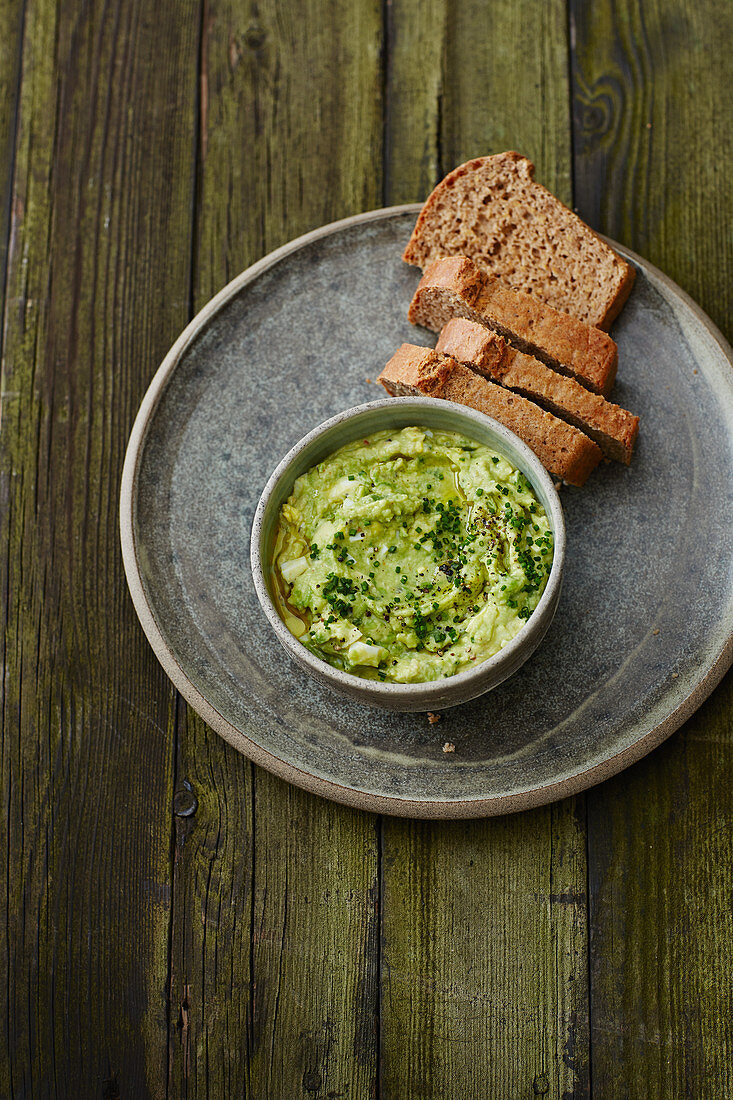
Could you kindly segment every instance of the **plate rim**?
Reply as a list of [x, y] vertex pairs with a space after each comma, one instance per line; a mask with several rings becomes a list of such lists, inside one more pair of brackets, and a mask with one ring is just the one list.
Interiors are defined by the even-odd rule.
[[[281, 759], [251, 739], [228, 720], [202, 695], [181, 667], [161, 631], [146, 596], [139, 567], [133, 520], [135, 509], [139, 463], [153, 416], [182, 356], [192, 341], [232, 297], [285, 257], [314, 242], [353, 226], [421, 211], [423, 203], [410, 203], [371, 210], [323, 225], [289, 241], [244, 270], [212, 297], [185, 327], [154, 374], [136, 414], [126, 450], [120, 486], [120, 539], [124, 569], [135, 612], [159, 663], [180, 694], [213, 729], [243, 755], [280, 778], [310, 792], [359, 810], [422, 819], [466, 819], [492, 816], [534, 808], [580, 792], [614, 776], [652, 751], [671, 735], [703, 704], [733, 663], [733, 632], [729, 635], [715, 659], [689, 693], [667, 717], [622, 751], [576, 774], [521, 792], [477, 798], [418, 799], [387, 795], [347, 786], [314, 774]], [[694, 300], [667, 275], [635, 252], [598, 233], [603, 240], [673, 292], [685, 304], [733, 368], [733, 349], [714, 323]]]

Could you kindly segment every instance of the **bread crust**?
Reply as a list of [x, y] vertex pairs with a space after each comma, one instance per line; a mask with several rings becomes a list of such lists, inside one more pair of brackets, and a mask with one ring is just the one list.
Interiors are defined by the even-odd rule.
[[576, 486], [582, 486], [602, 457], [601, 449], [582, 432], [523, 397], [489, 381], [454, 359], [440, 354], [431, 349], [403, 343], [384, 368], [377, 379], [392, 396], [423, 395], [452, 401], [466, 405], [494, 418], [516, 433], [534, 452], [550, 473]]
[[536, 402], [544, 408], [579, 428], [597, 443], [606, 456], [629, 465], [639, 428], [639, 418], [621, 407], [586, 389], [574, 380], [556, 373], [537, 360], [514, 349], [500, 336], [471, 321], [456, 318], [449, 321], [442, 329], [435, 350], [471, 367], [488, 378]]
[[439, 258], [429, 266], [419, 284], [408, 310], [408, 320], [438, 332], [452, 317], [461, 317], [479, 323], [503, 336], [520, 350], [537, 358], [557, 372], [575, 377], [580, 383], [597, 393], [607, 396], [615, 379], [618, 361], [618, 346], [606, 333], [507, 286], [494, 276], [487, 275], [469, 257]]
[[468, 161], [454, 169], [435, 188], [423, 206], [403, 256], [404, 260], [425, 270], [437, 257], [461, 254], [469, 255], [485, 272], [499, 276], [506, 283], [592, 325], [607, 330], [627, 300], [635, 278], [635, 270], [576, 215], [534, 179], [534, 164], [515, 150]]

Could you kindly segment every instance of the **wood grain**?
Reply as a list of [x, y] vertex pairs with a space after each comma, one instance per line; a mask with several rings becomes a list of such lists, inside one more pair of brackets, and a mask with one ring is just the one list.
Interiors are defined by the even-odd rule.
[[4, 888], [1, 999], [3, 1046], [0, 1092], [3, 1096], [164, 1095], [166, 1065], [160, 1040], [165, 1021], [170, 879], [173, 695], [137, 624], [124, 581], [117, 534], [118, 487], [124, 448], [134, 412], [160, 355], [185, 320], [188, 299], [194, 93], [190, 72], [197, 10], [189, 5], [160, 3], [152, 14], [146, 5], [66, 4], [29, 0], [25, 16], [4, 333], [0, 532], [4, 662], [2, 767], [3, 833], [0, 874]]
[[[733, 825], [731, 774], [733, 679], [730, 673], [708, 702], [667, 744], [621, 776], [588, 795], [591, 910], [592, 1077], [597, 1094], [610, 1097], [723, 1096], [733, 1092], [731, 1057], [733, 1050], [733, 919], [730, 903], [733, 881], [729, 839]], [[729, 45], [733, 31], [733, 10], [727, 4], [599, 3], [591, 6], [573, 1], [571, 8], [577, 50], [573, 66], [577, 199], [582, 217], [649, 257], [693, 295], [730, 336], [733, 244], [725, 216], [733, 201], [733, 114], [722, 105], [733, 76]]]
[[197, 309], [221, 286], [262, 255], [297, 236], [332, 220], [379, 206], [382, 187], [382, 83], [380, 65], [382, 24], [379, 0], [303, 1], [296, 6], [286, 0], [272, 0], [254, 5], [245, 0], [207, 0], [201, 54], [201, 131], [195, 269]]
[[377, 838], [376, 818], [323, 802], [264, 773], [256, 773], [256, 834], [254, 919], [252, 946], [255, 993], [252, 1024], [253, 1049], [250, 1070], [256, 1096], [371, 1097], [376, 1091], [378, 980]]
[[559, 0], [540, 5], [499, 0], [487, 5], [477, 0], [432, 0], [418, 5], [406, 0], [393, 0], [387, 5], [389, 45], [386, 55], [385, 121], [385, 203], [422, 201], [443, 175], [469, 158], [513, 148], [534, 160], [538, 178], [566, 202], [571, 202], [572, 180], [571, 134], [568, 116], [568, 49], [565, 5]]
[[[368, 1097], [374, 1093], [377, 1061], [377, 840], [374, 819], [305, 794], [255, 769], [189, 713], [180, 726], [176, 786], [190, 782], [199, 807], [179, 830], [174, 893], [170, 1088], [173, 1096]], [[353, 0], [324, 7], [316, 0], [298, 6], [273, 0], [257, 4], [210, 1], [205, 10], [201, 51], [201, 127], [194, 267], [196, 307], [259, 256], [311, 227], [381, 204], [381, 12], [378, 4]]]
[[[162, 0], [151, 7], [138, 0], [7, 0], [0, 10], [0, 307], [3, 319], [0, 400], [0, 584], [3, 638], [0, 875], [6, 894], [0, 912], [0, 1097], [421, 1097], [598, 1097], [725, 1096], [733, 1094], [732, 817], [733, 677], [729, 676], [685, 728], [646, 760], [588, 795], [522, 815], [462, 824], [382, 820], [316, 799], [256, 769], [217, 737], [174, 695], [134, 619], [117, 546], [117, 493], [125, 444], [139, 401], [161, 357], [193, 312], [244, 266], [306, 229], [367, 208], [422, 198], [446, 170], [473, 155], [515, 147], [535, 160], [540, 181], [575, 204], [589, 223], [637, 249], [675, 278], [731, 336], [733, 121], [729, 100], [733, 8], [720, 0], [569, 1], [391, 0]], [[448, 737], [449, 714], [435, 735]]]
[[[550, 1095], [583, 1096], [588, 1092], [587, 918], [584, 802], [582, 798], [526, 814], [467, 824], [425, 824], [383, 820], [382, 1094], [385, 1098]], [[443, 173], [472, 156], [514, 147], [536, 159], [539, 178], [567, 200], [570, 191], [571, 151], [568, 105], [566, 29], [563, 4], [470, 3], [413, 5], [396, 1], [389, 7], [394, 51], [387, 56], [387, 132], [391, 140], [386, 202], [423, 198]], [[435, 735], [450, 741], [449, 713]], [[427, 80], [414, 61], [428, 57]]]
[[[20, 89], [21, 63], [25, 13], [23, 0], [9, 0], [0, 7], [0, 102], [3, 106], [0, 116], [0, 163], [6, 167], [0, 174], [0, 316], [4, 315], [4, 295], [7, 270], [7, 258], [17, 122], [17, 114]], [[2, 347], [2, 334], [0, 330], [0, 355]]]
[[703, 3], [627, 0], [586, 4], [572, 0], [570, 10], [576, 45], [573, 62], [576, 204], [590, 224], [640, 252], [688, 291], [731, 340], [733, 336], [733, 242], [729, 228], [733, 150], [729, 88], [733, 74], [730, 45], [733, 35], [733, 7], [724, 0], [707, 0]]
[[383, 1096], [426, 1097], [584, 1095], [587, 1090], [585, 827], [582, 803], [567, 801], [554, 807], [488, 821], [453, 824], [394, 822], [385, 825], [384, 857], [383, 1040]]
[[445, 75], [443, 63], [449, 14], [446, 0], [426, 0], [418, 5], [402, 0], [391, 0], [386, 9], [387, 15], [384, 60], [385, 93], [384, 114], [384, 205], [423, 201], [445, 172], [442, 161], [441, 145], [443, 137], [441, 120]]
[[590, 795], [592, 994], [592, 1076], [600, 1095], [612, 1097], [728, 1096], [733, 1089], [731, 1054], [733, 1047], [733, 912], [730, 905], [732, 877], [729, 840], [733, 826], [730, 781], [733, 758], [733, 683], [730, 676], [685, 728], [647, 759]]
[[559, 0], [534, 5], [530, 0], [494, 0], [489, 6], [478, 0], [461, 0], [450, 4], [446, 28], [443, 101], [441, 116], [442, 169], [446, 171], [472, 157], [514, 148], [530, 158], [537, 166], [537, 178], [565, 202], [570, 202], [572, 176], [568, 78], [569, 50], [565, 4]]

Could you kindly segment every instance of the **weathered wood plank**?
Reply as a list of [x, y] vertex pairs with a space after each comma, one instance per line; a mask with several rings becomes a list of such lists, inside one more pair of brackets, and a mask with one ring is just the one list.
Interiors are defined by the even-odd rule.
[[535, 161], [539, 175], [566, 203], [571, 201], [571, 165], [568, 113], [567, 52], [564, 4], [556, 0], [546, 5], [500, 2], [488, 5], [471, 0], [448, 4], [443, 0], [432, 0], [419, 6], [404, 0], [394, 0], [388, 6], [389, 49], [386, 60], [386, 203], [422, 201], [445, 173], [471, 157], [515, 148]]
[[[18, 104], [24, 27], [24, 0], [9, 0], [0, 7], [0, 103], [2, 107], [0, 114], [0, 195], [0, 316], [3, 315], [9, 229]], [[0, 350], [2, 345], [0, 332]]]
[[[733, 680], [730, 674], [699, 713], [662, 748], [612, 782], [589, 794], [589, 849], [591, 864], [591, 931], [592, 1075], [596, 1088], [608, 1097], [721, 1096], [732, 1093], [733, 1011], [733, 918], [730, 901], [733, 878], [729, 840], [733, 826]], [[572, 71], [576, 129], [576, 203], [592, 224], [648, 256], [692, 294], [731, 337], [733, 243], [725, 217], [733, 200], [733, 118], [726, 92], [733, 76], [729, 45], [733, 31], [733, 8], [722, 3], [595, 3], [592, 7], [572, 0], [571, 8], [577, 51]]]
[[[172, 951], [170, 992], [171, 1001], [169, 1041], [169, 1092], [173, 1098], [206, 1093], [207, 1082], [215, 1086], [216, 1096], [248, 1096], [248, 1065], [251, 1058], [251, 947], [254, 820], [252, 766], [226, 745], [180, 700], [178, 729], [179, 763], [174, 803], [176, 829], [174, 858]], [[196, 752], [185, 752], [190, 741], [195, 741]]]
[[462, 0], [450, 4], [446, 27], [444, 91], [441, 116], [441, 149], [444, 172], [473, 156], [515, 148], [530, 158], [537, 167], [537, 177], [564, 201], [570, 202], [572, 173], [568, 101], [568, 50], [565, 3], [560, 0], [535, 5], [529, 0], [493, 0], [489, 6], [479, 0]]
[[[587, 917], [584, 800], [580, 798], [526, 814], [463, 824], [425, 824], [383, 820], [382, 1094], [385, 1098], [548, 1095], [582, 1096], [588, 1093]], [[570, 199], [571, 159], [564, 4], [498, 3], [410, 4], [396, 0], [390, 5], [391, 51], [388, 56], [387, 119], [389, 150], [386, 202], [422, 199], [441, 174], [472, 156], [514, 147], [536, 160], [538, 177], [566, 200]]]
[[441, 116], [444, 74], [443, 61], [448, 13], [446, 0], [427, 0], [419, 5], [393, 0], [387, 6], [385, 64], [385, 128], [384, 205], [423, 201], [443, 174], [441, 148], [443, 138]]
[[732, 1093], [733, 1009], [733, 923], [730, 842], [733, 820], [731, 777], [733, 767], [733, 680], [730, 676], [693, 719], [660, 750], [589, 796], [589, 830], [591, 915], [592, 1075], [599, 1092], [608, 1097], [726, 1096]]
[[638, 0], [587, 4], [571, 0], [570, 10], [577, 47], [573, 65], [573, 96], [576, 139], [575, 160], [576, 206], [590, 224], [640, 252], [683, 286], [731, 339], [733, 335], [733, 243], [729, 229], [733, 151], [729, 88], [733, 71], [730, 44], [733, 34], [733, 8], [723, 0], [642, 3]]
[[[255, 769], [189, 713], [181, 725], [177, 766], [178, 788], [188, 779], [198, 799], [198, 810], [179, 830], [173, 910], [171, 1049], [171, 1095], [274, 1097], [372, 1096], [376, 1079], [377, 947], [377, 842], [374, 819], [309, 796]], [[247, 264], [289, 239], [324, 222], [379, 205], [381, 190], [381, 13], [379, 3], [350, 0], [327, 9], [315, 0], [298, 5], [268, 0], [253, 7], [242, 0], [211, 0], [206, 9], [202, 55], [201, 156], [195, 262], [195, 302], [197, 307]], [[185, 1031], [176, 1025], [185, 991]]]
[[0, 1003], [4, 1038], [0, 1088], [2, 1096], [164, 1096], [167, 947], [169, 923], [173, 694], [138, 627], [125, 585], [117, 537], [118, 486], [126, 440], [138, 402], [160, 355], [186, 319], [189, 276], [197, 6], [177, 3], [67, 3], [27, 0], [4, 332], [0, 530], [4, 651], [2, 773], [4, 835], [0, 844], [3, 939]]
[[298, 6], [279, 0], [253, 5], [243, 0], [208, 0], [202, 48], [201, 178], [195, 263], [196, 301], [199, 306], [254, 259], [300, 234], [332, 220], [378, 206], [381, 192], [382, 100], [380, 60], [382, 28], [379, 0], [344, 0], [327, 8], [316, 0], [303, 0]]
[[552, 1095], [584, 1095], [587, 1089], [585, 836], [583, 806], [567, 801], [557, 806], [489, 821], [444, 825], [397, 822], [385, 824], [384, 854], [383, 1043], [383, 1095], [433, 1097]]
[[258, 772], [255, 789], [255, 886], [252, 949], [254, 989], [251, 1078], [253, 1096], [372, 1097], [376, 1092], [378, 983], [377, 818], [316, 800], [272, 777]]

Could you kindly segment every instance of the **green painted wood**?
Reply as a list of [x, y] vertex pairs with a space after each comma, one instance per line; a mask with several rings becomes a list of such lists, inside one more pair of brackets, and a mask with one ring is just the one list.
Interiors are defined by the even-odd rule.
[[[466, 824], [420, 824], [383, 819], [382, 1092], [383, 1097], [582, 1096], [588, 1093], [587, 918], [584, 802], [582, 798], [530, 813]], [[387, 202], [423, 199], [440, 175], [472, 156], [514, 148], [535, 159], [538, 178], [567, 200], [570, 196], [571, 161], [565, 12], [563, 4], [499, 3], [411, 4], [395, 0], [389, 7], [390, 46], [386, 95], [388, 148]], [[434, 733], [440, 741], [451, 740], [449, 711]]]
[[378, 906], [376, 818], [324, 803], [259, 771], [256, 780], [255, 891], [253, 913], [252, 950], [254, 984], [251, 1079], [253, 1096], [371, 1097], [375, 1094], [377, 1063]]
[[[568, 200], [573, 166], [578, 207], [591, 223], [637, 248], [678, 280], [730, 334], [731, 243], [724, 216], [731, 199], [730, 7], [720, 2], [570, 4], [575, 156], [570, 160], [565, 6], [435, 0], [291, 5], [284, 0], [144, 4], [7, 2], [0, 12], [0, 149], [0, 250], [9, 241], [0, 438], [0, 525], [3, 646], [0, 875], [6, 894], [0, 917], [0, 1095], [31, 1096], [583, 1096], [589, 1091], [587, 966], [591, 976], [591, 1077], [599, 1097], [731, 1094], [731, 760], [733, 685], [730, 676], [686, 727], [650, 758], [598, 790], [582, 798], [506, 819], [446, 825], [376, 819], [321, 802], [251, 767], [176, 700], [135, 622], [116, 545], [117, 486], [128, 429], [151, 373], [190, 313], [247, 263], [301, 231], [362, 208], [423, 197], [441, 173], [471, 155], [515, 146], [536, 160], [538, 178]], [[590, 857], [590, 958], [587, 949], [586, 842]], [[449, 737], [449, 714], [435, 736]]]
[[[169, 1094], [175, 1097], [205, 1093], [208, 1079], [216, 1083], [216, 1096], [249, 1095], [247, 1067], [251, 1057], [251, 958], [254, 813], [252, 766], [227, 745], [180, 700], [178, 729], [179, 763], [174, 801], [175, 835], [169, 1031]], [[185, 751], [195, 741], [195, 752]]]
[[[3, 106], [0, 116], [0, 163], [6, 167], [0, 175], [0, 317], [4, 310], [4, 293], [6, 273], [14, 158], [24, 25], [24, 0], [9, 0], [0, 7], [0, 102]], [[0, 350], [2, 346], [2, 336], [0, 332]]]
[[117, 537], [118, 484], [131, 421], [155, 365], [186, 318], [189, 281], [197, 8], [179, 3], [68, 3], [28, 0], [23, 43], [4, 334], [0, 491], [1, 601], [3, 621], [2, 775], [3, 807], [0, 878], [3, 886], [0, 998], [1, 1031], [0, 1094], [4, 1096], [163, 1096], [167, 1082], [164, 1047], [170, 890], [173, 694], [139, 629], [126, 589]]
[[587, 1091], [587, 1059], [585, 841], [583, 805], [569, 800], [552, 807], [489, 821], [455, 824], [385, 823], [383, 875], [384, 946], [383, 951], [383, 1097], [426, 1097], [584, 1095]]
[[571, 15], [577, 47], [573, 69], [573, 97], [576, 138], [576, 205], [589, 223], [640, 252], [678, 282], [728, 335], [733, 339], [733, 245], [729, 222], [733, 168], [732, 118], [729, 92], [733, 70], [730, 47], [733, 36], [733, 7], [724, 0], [676, 0], [626, 0], [589, 5], [571, 0]]
[[382, 26], [379, 0], [303, 1], [296, 5], [284, 0], [272, 0], [254, 5], [244, 0], [208, 0], [202, 45], [201, 110], [201, 185], [197, 203], [196, 302], [198, 308], [219, 288], [257, 258], [294, 237], [335, 219], [379, 206], [382, 183], [382, 82], [380, 65]]
[[731, 777], [733, 770], [733, 678], [729, 677], [684, 729], [643, 762], [591, 794], [590, 805], [591, 907], [592, 1077], [599, 1096], [653, 1099], [662, 1096], [727, 1096], [733, 1094], [733, 923], [730, 839], [733, 828]]
[[393, 0], [387, 7], [385, 69], [384, 151], [385, 155], [384, 205], [423, 201], [444, 173], [441, 164], [441, 144], [443, 137], [441, 119], [444, 79], [443, 63], [446, 29], [449, 19], [446, 0], [426, 0], [418, 5], [404, 0]]
[[570, 202], [572, 177], [570, 125], [568, 115], [568, 52], [566, 6], [561, 0], [548, 0], [540, 5], [527, 0], [492, 0], [488, 5], [481, 0], [460, 0], [449, 5], [444, 56], [444, 91], [441, 114], [441, 159], [444, 172], [472, 157], [512, 149], [525, 153], [537, 166], [537, 177], [565, 202]]
[[[730, 673], [705, 706], [665, 746], [613, 781], [589, 794], [589, 849], [591, 864], [591, 924], [592, 1076], [597, 1094], [610, 1097], [723, 1096], [733, 1093], [733, 918], [730, 902], [733, 880], [729, 841], [733, 827], [733, 680]], [[733, 9], [725, 3], [596, 3], [592, 7], [573, 1], [571, 8], [577, 52], [573, 69], [573, 91], [576, 125], [576, 200], [583, 217], [651, 259], [689, 291], [731, 337], [733, 246], [727, 214], [733, 201], [733, 118], [727, 93], [733, 75], [729, 45], [733, 31]]]
[[538, 177], [566, 202], [571, 202], [571, 140], [568, 116], [568, 54], [565, 5], [559, 0], [547, 4], [513, 3], [509, 0], [462, 0], [448, 4], [443, 0], [429, 0], [418, 5], [408, 0], [395, 0], [387, 5], [389, 44], [386, 60], [386, 203], [422, 201], [445, 173], [471, 157], [512, 149], [523, 152], [536, 163]]
[[[374, 818], [309, 796], [254, 768], [189, 713], [180, 723], [176, 789], [188, 782], [199, 806], [179, 823], [173, 907], [170, 1054], [172, 1096], [368, 1097], [374, 1094], [377, 1062], [377, 840]], [[261, 255], [312, 227], [380, 204], [382, 134], [380, 5], [357, 0], [325, 6], [316, 0], [298, 6], [273, 0], [257, 4], [211, 0], [206, 7], [201, 52], [201, 111], [194, 298], [197, 309], [228, 280]]]

